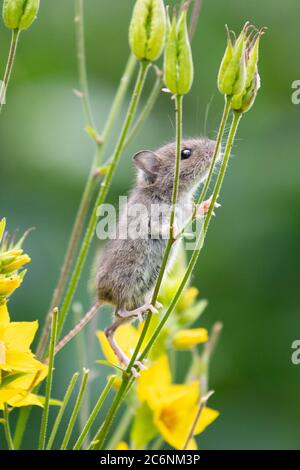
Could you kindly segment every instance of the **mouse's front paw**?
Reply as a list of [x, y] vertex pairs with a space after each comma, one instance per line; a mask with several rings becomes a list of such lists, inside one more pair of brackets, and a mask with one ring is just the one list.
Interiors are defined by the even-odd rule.
[[[202, 218], [207, 215], [210, 209], [210, 207], [212, 203], [212, 195], [211, 197], [199, 205], [195, 205], [195, 217], [198, 218]], [[214, 206], [214, 210], [222, 206], [217, 202], [215, 202]], [[216, 216], [215, 215], [215, 212], [213, 210], [212, 215]]]

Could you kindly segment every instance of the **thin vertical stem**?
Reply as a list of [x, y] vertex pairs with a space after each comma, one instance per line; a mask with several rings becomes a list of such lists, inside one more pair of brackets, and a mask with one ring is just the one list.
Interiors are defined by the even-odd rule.
[[4, 428], [7, 445], [9, 450], [14, 450], [14, 445], [10, 429], [9, 417], [9, 413], [8, 408], [6, 402], [4, 405], [3, 415], [4, 419]]
[[72, 413], [70, 419], [60, 450], [64, 450], [66, 449], [68, 444], [75, 425], [77, 418], [81, 405], [83, 399], [87, 384], [89, 373], [90, 371], [84, 369], [84, 373], [80, 388], [76, 402]]
[[[174, 178], [170, 219], [170, 230], [169, 237], [164, 254], [162, 263], [152, 297], [152, 304], [155, 305], [163, 279], [174, 241], [174, 228], [176, 205], [178, 196], [180, 169], [181, 148], [182, 130], [182, 96], [176, 96], [175, 100], [176, 106], [175, 110], [176, 112], [176, 158]], [[152, 319], [153, 313], [149, 312], [143, 329], [127, 370], [127, 372], [130, 372], [144, 341]]]
[[79, 450], [82, 445], [92, 426], [101, 408], [103, 403], [111, 389], [115, 380], [115, 376], [113, 376], [108, 379], [108, 381], [97, 402], [84, 427], [73, 448], [73, 450]]
[[89, 90], [87, 74], [86, 59], [85, 39], [84, 24], [84, 15], [83, 0], [75, 0], [75, 23], [76, 41], [77, 57], [79, 78], [80, 86], [80, 90], [84, 113], [88, 126], [92, 128], [96, 131], [92, 110], [91, 106]]
[[49, 366], [47, 379], [46, 383], [46, 387], [45, 400], [42, 418], [40, 431], [39, 444], [39, 450], [44, 450], [46, 441], [47, 428], [49, 412], [51, 394], [53, 377], [54, 365], [54, 354], [57, 335], [58, 317], [58, 310], [54, 309], [52, 317], [52, 323], [50, 339], [49, 362], [48, 361]]
[[46, 450], [51, 450], [60, 424], [64, 413], [66, 408], [68, 404], [72, 393], [78, 379], [79, 375], [78, 373], [75, 373], [72, 378], [69, 384], [64, 397], [62, 404], [58, 413], [51, 432], [47, 445]]
[[128, 405], [118, 423], [117, 424], [116, 430], [114, 432], [113, 436], [112, 436], [107, 444], [106, 449], [109, 450], [115, 449], [117, 445], [123, 438], [128, 429], [134, 415], [134, 408]]
[[4, 103], [3, 103], [8, 87], [10, 80], [13, 67], [14, 64], [20, 31], [17, 29], [13, 29], [12, 32], [10, 47], [8, 56], [7, 63], [3, 80], [3, 83], [0, 89], [0, 114], [2, 109]]
[[142, 92], [149, 65], [149, 63], [144, 61], [140, 63], [140, 68], [132, 98], [128, 110], [122, 130], [115, 149], [114, 156], [104, 181], [101, 186], [92, 214], [90, 218], [84, 239], [82, 243], [81, 247], [65, 297], [64, 301], [62, 305], [60, 319], [58, 327], [58, 334], [60, 335], [67, 315], [85, 263], [97, 224], [97, 212], [98, 208], [104, 201], [108, 192], [115, 171], [122, 153], [125, 141], [131, 124]]
[[[205, 198], [207, 194], [213, 175], [216, 164], [217, 158], [221, 149], [221, 145], [223, 138], [225, 129], [229, 114], [231, 102], [230, 98], [225, 97], [225, 102], [224, 106], [223, 113], [220, 124], [213, 156], [208, 175], [200, 195], [196, 203], [196, 208], [201, 205]], [[195, 212], [184, 225], [184, 226], [177, 235], [177, 239], [181, 237], [192, 222], [195, 217]]]

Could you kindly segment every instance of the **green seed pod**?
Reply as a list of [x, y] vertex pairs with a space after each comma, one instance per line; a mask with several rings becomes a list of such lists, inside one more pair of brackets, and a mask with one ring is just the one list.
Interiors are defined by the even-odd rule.
[[247, 76], [246, 81], [246, 88], [249, 88], [254, 78], [257, 71], [257, 67], [259, 58], [259, 51], [260, 35], [258, 35], [253, 45], [250, 50], [247, 62], [246, 71]]
[[147, 60], [152, 62], [158, 59], [162, 52], [165, 44], [166, 26], [166, 15], [163, 0], [137, 0], [134, 8], [129, 30], [129, 42], [131, 50], [138, 60]]
[[164, 79], [166, 86], [172, 94], [180, 95], [184, 95], [189, 92], [193, 82], [194, 72], [192, 54], [188, 33], [186, 20], [187, 16], [185, 9], [181, 14], [177, 24], [174, 16], [172, 23], [168, 22], [168, 31], [166, 43], [164, 63]]
[[227, 43], [227, 47], [224, 54], [219, 71], [218, 76], [218, 87], [221, 93], [224, 93], [223, 84], [225, 74], [228, 67], [232, 59], [233, 55], [233, 47], [229, 31], [227, 25], [226, 26], [228, 38]]
[[246, 23], [235, 44], [231, 50], [229, 42], [226, 51], [222, 61], [219, 73], [218, 82], [219, 91], [225, 95], [230, 96], [241, 93], [245, 86], [246, 78], [245, 49], [246, 29], [249, 23]]
[[255, 101], [258, 91], [260, 88], [260, 77], [256, 69], [253, 79], [249, 86], [245, 91], [238, 95], [233, 95], [231, 102], [231, 107], [235, 112], [240, 113], [245, 113], [249, 111], [253, 105]]
[[13, 29], [23, 30], [28, 28], [32, 24], [36, 17], [39, 9], [40, 0], [4, 0], [3, 9], [3, 19], [5, 24], [8, 28]]

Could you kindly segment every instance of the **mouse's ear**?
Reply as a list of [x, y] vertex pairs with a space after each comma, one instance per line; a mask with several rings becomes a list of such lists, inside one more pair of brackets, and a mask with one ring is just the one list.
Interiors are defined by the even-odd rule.
[[156, 178], [158, 172], [159, 164], [159, 159], [158, 155], [151, 151], [146, 150], [138, 152], [134, 155], [133, 160], [137, 168], [143, 171], [148, 178], [154, 181]]

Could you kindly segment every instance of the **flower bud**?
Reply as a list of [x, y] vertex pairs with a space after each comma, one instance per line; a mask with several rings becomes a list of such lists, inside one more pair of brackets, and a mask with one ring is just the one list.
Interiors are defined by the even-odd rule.
[[250, 110], [254, 103], [257, 95], [257, 93], [260, 87], [260, 77], [257, 71], [252, 81], [249, 86], [242, 94], [233, 96], [231, 103], [231, 108], [238, 113], [245, 113]]
[[26, 254], [19, 256], [16, 257], [8, 263], [4, 263], [0, 268], [1, 273], [6, 274], [12, 273], [18, 270], [26, 264], [28, 264], [31, 260], [31, 258]]
[[244, 89], [246, 78], [245, 49], [246, 32], [249, 25], [247, 22], [234, 45], [232, 45], [230, 35], [228, 30], [228, 43], [220, 68], [218, 78], [218, 86], [220, 93], [229, 96], [240, 93]]
[[260, 38], [264, 34], [265, 30], [264, 28], [260, 30], [246, 51], [246, 76], [245, 85], [243, 89], [240, 93], [234, 94], [231, 101], [231, 108], [235, 111], [239, 113], [244, 113], [250, 110], [256, 98], [258, 91], [260, 87], [260, 77], [258, 71], [259, 49]]
[[0, 276], [0, 297], [7, 297], [11, 295], [20, 285], [22, 281], [22, 280], [19, 275], [15, 275], [8, 277]]
[[28, 28], [32, 24], [36, 17], [39, 7], [40, 0], [4, 0], [3, 9], [3, 19], [5, 24], [8, 28], [13, 29], [23, 30]]
[[168, 18], [168, 28], [165, 52], [164, 65], [164, 79], [166, 86], [171, 93], [175, 95], [183, 95], [189, 92], [193, 82], [194, 72], [192, 54], [187, 27], [187, 14], [185, 9], [181, 14], [177, 23], [174, 15], [172, 22], [172, 24]]
[[154, 61], [158, 59], [162, 52], [165, 43], [166, 25], [166, 15], [163, 0], [137, 0], [134, 8], [129, 31], [129, 41], [132, 52], [138, 60], [143, 60]]
[[193, 329], [190, 329], [178, 331], [174, 336], [172, 340], [172, 344], [174, 348], [179, 350], [186, 349], [190, 349], [197, 345], [208, 341], [208, 331], [204, 328], [197, 328]]

